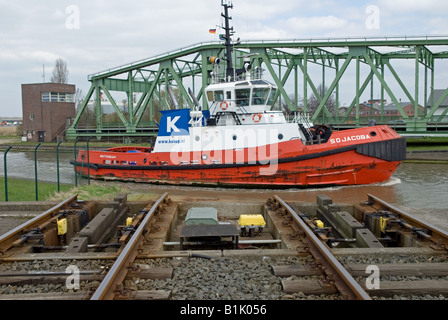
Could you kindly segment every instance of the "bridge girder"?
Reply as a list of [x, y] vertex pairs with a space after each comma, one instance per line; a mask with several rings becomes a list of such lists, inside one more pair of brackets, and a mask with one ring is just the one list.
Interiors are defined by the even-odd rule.
[[[428, 87], [434, 90], [435, 61], [448, 58], [448, 50], [437, 52], [432, 48], [447, 46], [448, 38], [436, 37], [421, 38], [349, 39], [304, 40], [284, 41], [250, 41], [241, 43], [234, 47], [236, 55], [236, 67], [242, 67], [242, 56], [249, 53], [252, 63], [266, 68], [267, 74], [279, 88], [275, 100], [278, 106], [284, 104], [294, 111], [299, 109], [299, 95], [302, 95], [303, 103], [300, 107], [305, 112], [309, 111], [307, 101], [309, 91], [317, 98], [318, 104], [312, 116], [312, 121], [335, 123], [346, 123], [355, 107], [355, 124], [360, 126], [360, 98], [370, 84], [372, 101], [374, 80], [379, 83], [381, 116], [380, 121], [384, 118], [384, 97], [386, 92], [402, 116], [409, 125], [409, 129], [424, 130], [425, 126], [442, 102], [448, 95], [448, 87], [438, 101], [431, 102], [431, 108], [427, 111]], [[218, 56], [225, 65], [223, 47], [220, 42], [198, 44], [93, 74], [88, 76], [91, 86], [83, 102], [78, 109], [76, 117], [67, 132], [67, 138], [72, 139], [81, 136], [144, 136], [156, 135], [156, 111], [172, 107], [165, 97], [166, 85], [177, 87], [180, 106], [192, 107], [194, 103], [187, 89], [191, 87], [197, 100], [202, 100], [202, 107], [207, 109], [207, 103], [203, 97], [204, 89], [210, 82], [210, 72], [217, 72], [209, 61], [210, 56]], [[339, 114], [339, 102], [341, 82], [344, 77], [353, 77], [353, 73], [346, 72], [350, 66], [354, 69], [355, 87], [354, 99], [343, 114]], [[390, 61], [403, 60], [414, 60], [414, 77], [412, 85], [406, 85]], [[418, 116], [411, 119], [403, 108], [392, 87], [391, 78], [395, 81], [414, 107], [414, 113]], [[105, 94], [118, 119], [114, 125], [117, 130], [105, 124], [104, 118], [102, 93]], [[93, 107], [94, 122], [86, 129], [79, 123], [88, 108], [89, 102]], [[424, 113], [419, 109], [420, 84], [423, 80], [424, 86]], [[116, 92], [126, 95], [122, 107], [112, 93]], [[336, 96], [336, 106], [334, 110], [328, 107], [327, 103], [332, 96]], [[321, 68], [320, 77], [311, 73], [311, 69]], [[421, 76], [420, 67], [424, 67], [424, 80]], [[437, 117], [440, 121], [447, 114], [446, 109], [444, 114]], [[334, 72], [334, 77], [329, 79], [328, 71]], [[327, 91], [319, 93], [319, 85]], [[330, 80], [329, 88], [325, 83]], [[146, 121], [142, 121], [146, 113]], [[141, 95], [138, 99], [135, 94]]]

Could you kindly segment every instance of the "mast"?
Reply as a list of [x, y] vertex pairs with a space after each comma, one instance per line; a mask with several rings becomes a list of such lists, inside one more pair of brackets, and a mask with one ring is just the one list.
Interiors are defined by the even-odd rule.
[[232, 51], [231, 36], [233, 33], [233, 27], [230, 27], [229, 19], [230, 21], [231, 17], [229, 16], [228, 9], [233, 9], [233, 5], [230, 1], [228, 2], [222, 0], [221, 3], [224, 8], [224, 14], [221, 14], [225, 21], [223, 29], [225, 30], [224, 41], [225, 39], [226, 55], [227, 64], [226, 73], [226, 79], [233, 79], [234, 75], [233, 65], [232, 60]]

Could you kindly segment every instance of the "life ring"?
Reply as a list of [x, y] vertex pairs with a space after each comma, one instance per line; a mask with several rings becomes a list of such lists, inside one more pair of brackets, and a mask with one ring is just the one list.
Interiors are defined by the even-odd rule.
[[228, 106], [228, 103], [226, 101], [222, 101], [220, 104], [220, 108], [223, 110], [227, 110]]
[[257, 123], [260, 122], [261, 118], [262, 118], [262, 114], [260, 113], [258, 114], [253, 114], [252, 119], [253, 121]]

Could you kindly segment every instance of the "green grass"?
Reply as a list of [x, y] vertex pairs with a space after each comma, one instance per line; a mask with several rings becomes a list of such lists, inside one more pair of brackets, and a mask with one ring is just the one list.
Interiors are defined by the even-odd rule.
[[[106, 185], [102, 185], [92, 182], [91, 185], [84, 185], [76, 187], [66, 184], [60, 184], [60, 193], [57, 192], [57, 183], [38, 182], [38, 201], [62, 201], [70, 197], [75, 194], [78, 194], [78, 200], [113, 200], [118, 193], [130, 193], [129, 188], [123, 185], [113, 183]], [[25, 180], [13, 178], [8, 178], [8, 201], [36, 201], [35, 190], [35, 182], [32, 180]], [[0, 177], [0, 201], [5, 201], [5, 190], [4, 177]]]
[[[26, 180], [11, 178], [8, 177], [7, 181], [8, 183], [8, 201], [36, 201], [35, 182], [32, 180]], [[43, 201], [47, 200], [53, 196], [57, 191], [57, 183], [38, 182], [38, 200]], [[0, 201], [5, 201], [5, 186], [4, 177], [0, 177]], [[61, 191], [67, 191], [71, 189], [72, 185], [60, 184]]]
[[429, 150], [427, 151], [436, 150], [448, 150], [448, 137], [423, 137], [421, 138], [406, 138], [406, 140], [407, 150], [412, 151], [416, 151], [420, 150], [422, 151]]
[[59, 193], [55, 193], [48, 199], [54, 201], [61, 201], [75, 194], [78, 194], [78, 200], [95, 200], [110, 201], [114, 199], [118, 193], [130, 193], [130, 189], [126, 185], [112, 182], [108, 182], [107, 185], [101, 184], [95, 182], [91, 182], [91, 185], [84, 185], [76, 187], [72, 186], [69, 190], [63, 191]]
[[448, 146], [448, 137], [423, 137], [421, 138], [406, 138], [406, 141], [408, 145], [419, 146]]

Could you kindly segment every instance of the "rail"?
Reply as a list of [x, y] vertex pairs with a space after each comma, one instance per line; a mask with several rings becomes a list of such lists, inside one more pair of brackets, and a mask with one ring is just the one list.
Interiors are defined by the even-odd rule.
[[62, 209], [69, 205], [73, 202], [77, 200], [78, 194], [75, 194], [50, 209], [20, 225], [12, 230], [6, 233], [0, 237], [0, 256], [4, 254], [13, 244], [17, 240], [28, 230], [38, 227], [49, 220], [57, 213]]
[[448, 250], [448, 234], [447, 232], [428, 223], [423, 221], [400, 209], [368, 193], [368, 200], [367, 204], [374, 206], [379, 206], [383, 209], [385, 209], [397, 216], [397, 218], [404, 220], [410, 230], [417, 233], [422, 231], [426, 239], [430, 241], [438, 248]]
[[372, 300], [369, 295], [349, 273], [334, 256], [329, 249], [314, 233], [298, 215], [294, 211], [288, 204], [275, 194], [274, 198], [280, 205], [286, 209], [289, 214], [298, 225], [300, 229], [304, 232], [303, 241], [305, 241], [309, 248], [310, 252], [324, 267], [323, 269], [330, 281], [334, 282], [334, 285], [345, 299], [354, 300]]
[[91, 299], [92, 300], [113, 300], [116, 294], [117, 285], [118, 287], [125, 278], [128, 272], [128, 268], [137, 256], [138, 250], [143, 241], [143, 237], [146, 232], [145, 231], [151, 219], [160, 205], [164, 202], [168, 195], [167, 191], [159, 198], [149, 210], [129, 241], [109, 271], [104, 279], [96, 290]]

